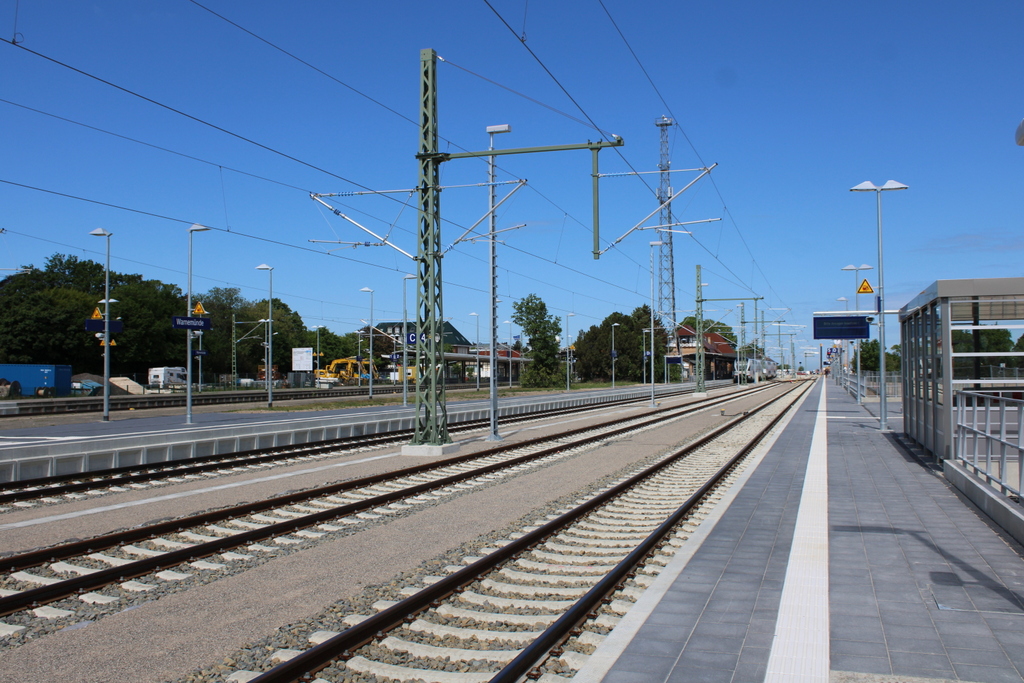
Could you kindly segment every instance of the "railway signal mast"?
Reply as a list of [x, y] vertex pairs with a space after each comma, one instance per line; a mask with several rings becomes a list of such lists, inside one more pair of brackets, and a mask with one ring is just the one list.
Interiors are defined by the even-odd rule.
[[[676, 308], [675, 294], [673, 241], [673, 232], [665, 231], [660, 233], [658, 305], [655, 315], [659, 317], [666, 316], [674, 321]], [[657, 194], [660, 211], [659, 224], [666, 226], [673, 224], [671, 207], [672, 189], [670, 185], [670, 168], [671, 164], [668, 131], [674, 124], [674, 120], [665, 116], [655, 119], [655, 125], [659, 128], [660, 140], [660, 162], [658, 167], [660, 172], [660, 183]], [[678, 326], [672, 323], [672, 343], [678, 355], [679, 350]]]

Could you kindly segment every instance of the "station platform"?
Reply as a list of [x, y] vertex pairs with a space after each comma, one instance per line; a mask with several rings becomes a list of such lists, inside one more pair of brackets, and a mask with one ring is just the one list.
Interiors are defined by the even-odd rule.
[[921, 683], [927, 681], [1018, 682], [1024, 678], [1024, 550], [946, 482], [940, 470], [902, 448], [896, 435], [902, 430], [900, 403], [890, 402], [889, 425], [895, 433], [879, 433], [873, 404], [861, 406], [830, 381], [820, 380], [757, 463], [747, 469], [719, 506], [575, 677], [574, 681], [617, 683], [677, 682], [698, 683], [854, 682]]

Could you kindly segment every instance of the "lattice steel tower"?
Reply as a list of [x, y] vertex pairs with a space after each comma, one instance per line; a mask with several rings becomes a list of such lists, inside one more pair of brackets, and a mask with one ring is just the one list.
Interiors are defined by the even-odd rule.
[[[678, 348], [678, 340], [676, 334], [676, 311], [674, 277], [673, 232], [666, 231], [660, 233], [659, 239], [662, 243], [659, 254], [659, 280], [656, 316], [664, 318], [671, 326], [672, 343]], [[672, 196], [670, 181], [670, 172], [669, 129], [675, 122], [671, 119], [663, 116], [655, 120], [655, 125], [659, 127], [661, 148], [659, 168], [660, 172], [660, 183], [657, 196], [659, 205], [663, 204], [660, 213], [660, 225], [667, 226], [672, 223], [671, 203], [664, 203]]]

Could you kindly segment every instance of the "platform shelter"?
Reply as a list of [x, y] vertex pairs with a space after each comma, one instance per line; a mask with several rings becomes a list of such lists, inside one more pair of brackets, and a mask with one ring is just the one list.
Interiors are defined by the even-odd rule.
[[952, 458], [956, 429], [955, 411], [958, 392], [1005, 389], [1024, 385], [1024, 278], [991, 278], [983, 279], [937, 280], [899, 310], [901, 330], [901, 359], [905, 432], [924, 448], [942, 460]]

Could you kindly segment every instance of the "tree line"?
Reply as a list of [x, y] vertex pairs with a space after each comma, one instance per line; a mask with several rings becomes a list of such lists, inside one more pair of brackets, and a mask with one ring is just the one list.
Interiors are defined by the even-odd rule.
[[[104, 265], [71, 255], [55, 254], [40, 268], [30, 266], [0, 281], [0, 363], [68, 364], [74, 373], [103, 374], [102, 346], [95, 333], [85, 331], [85, 320], [98, 308], [102, 313], [105, 288]], [[112, 335], [111, 375], [128, 376], [144, 384], [148, 367], [185, 366], [186, 331], [172, 328], [170, 318], [187, 314], [187, 298], [178, 286], [140, 276], [110, 271], [111, 320], [121, 320], [124, 332]], [[239, 376], [254, 376], [264, 361], [264, 327], [259, 321], [267, 319], [268, 299], [248, 300], [241, 296], [238, 288], [213, 288], [206, 292], [193, 295], [193, 305], [201, 301], [213, 326], [194, 342], [194, 349], [202, 345], [204, 376], [230, 374], [233, 345], [236, 350]], [[291, 370], [291, 348], [311, 346], [316, 354], [317, 331], [307, 328], [300, 315], [279, 299], [273, 298], [273, 363], [283, 371]], [[334, 358], [355, 356], [360, 339], [357, 331], [341, 336], [322, 328], [319, 335], [323, 364]], [[390, 351], [389, 342], [377, 336], [374, 343], [376, 355]], [[236, 341], [232, 342], [233, 319]]]

